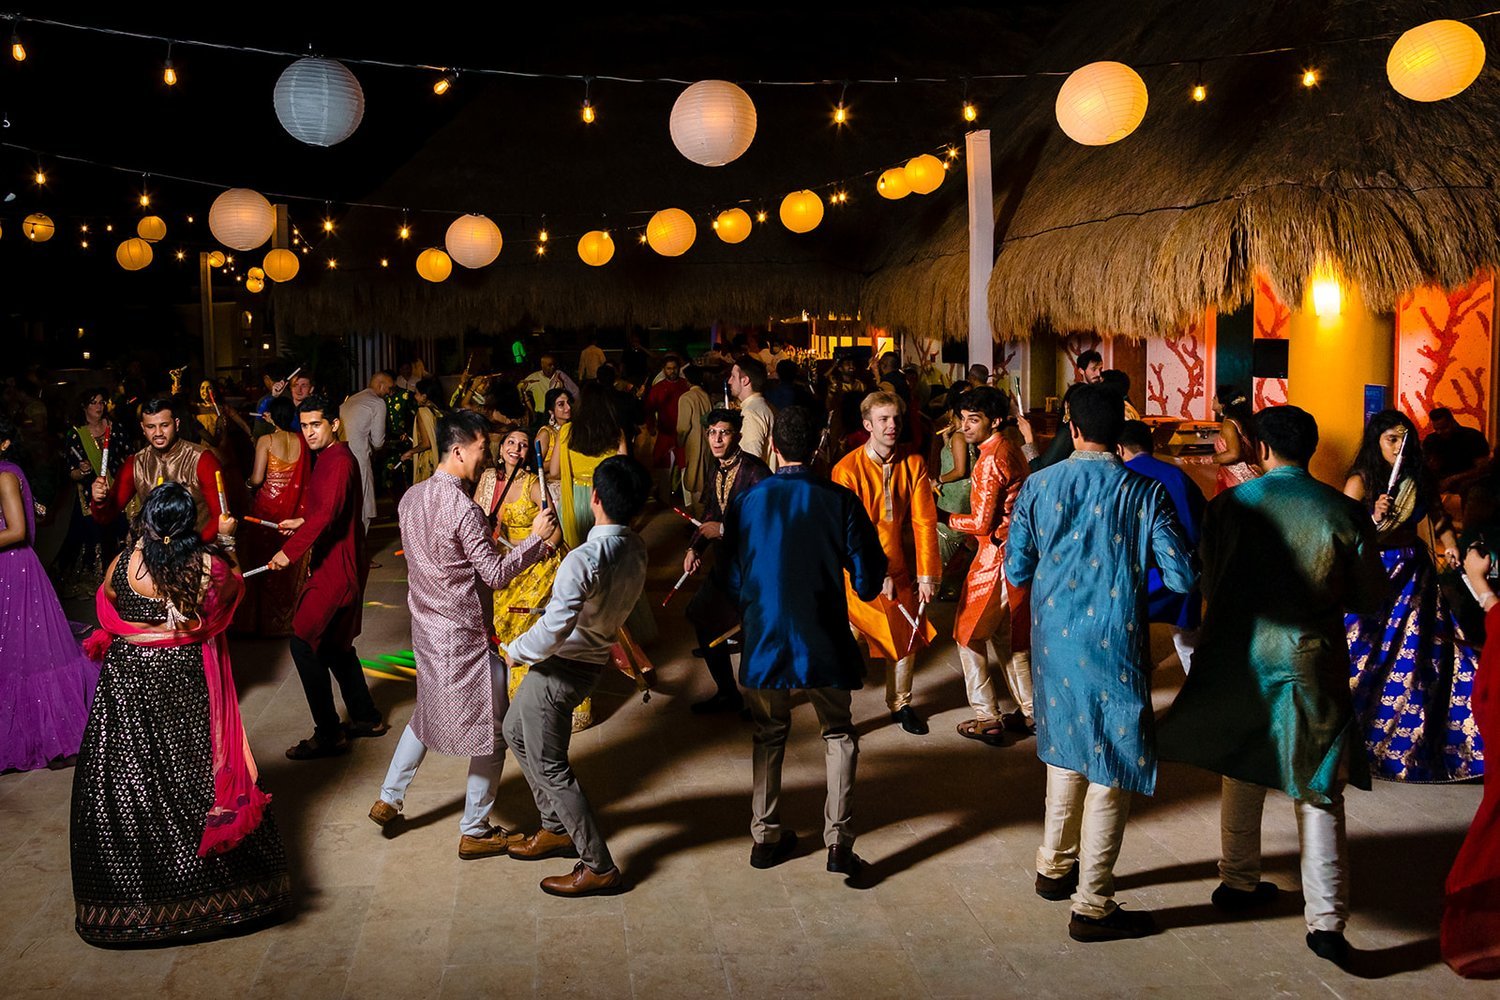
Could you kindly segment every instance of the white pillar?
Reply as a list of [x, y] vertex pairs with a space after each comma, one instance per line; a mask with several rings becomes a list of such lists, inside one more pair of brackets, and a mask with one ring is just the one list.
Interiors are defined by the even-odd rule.
[[991, 169], [990, 133], [988, 129], [971, 131], [966, 136], [969, 231], [969, 363], [993, 366], [994, 338], [988, 311], [988, 287], [994, 263], [994, 203]]

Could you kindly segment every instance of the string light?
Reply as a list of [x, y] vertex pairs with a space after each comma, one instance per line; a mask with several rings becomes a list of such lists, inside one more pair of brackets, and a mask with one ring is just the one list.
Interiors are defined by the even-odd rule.
[[190, 214], [186, 216], [186, 220], [188, 224], [194, 224], [194, 216]]
[[444, 73], [434, 82], [433, 89], [434, 94], [440, 96], [446, 94], [453, 86], [456, 81], [456, 73]]
[[955, 160], [958, 156], [958, 152], [957, 148], [953, 146], [949, 146], [946, 150], [946, 158], [949, 160]]
[[83, 223], [85, 224], [81, 224], [80, 229], [81, 232], [86, 234], [89, 230], [88, 223]]
[[337, 269], [337, 260], [334, 258], [329, 258], [327, 261], [327, 269], [332, 270]]
[[1306, 68], [1303, 73], [1301, 79], [1302, 85], [1306, 88], [1313, 88], [1319, 83], [1319, 77], [1317, 71], [1312, 68]]
[[176, 260], [181, 261], [185, 260], [186, 255], [184, 250], [178, 249], [175, 253]]
[[756, 221], [759, 223], [765, 223], [767, 220], [767, 212], [764, 210], [759, 210], [756, 215]]
[[171, 43], [169, 42], [164, 66], [163, 81], [168, 87], [175, 86], [178, 81], [178, 76], [173, 64], [171, 57]]
[[546, 246], [540, 243], [536, 247], [536, 255], [540, 257], [545, 256], [546, 252]]
[[18, 62], [24, 62], [27, 57], [27, 53], [19, 35], [19, 28], [20, 18], [13, 18], [13, 27], [11, 41], [11, 51], [13, 59]]
[[404, 240], [410, 239], [410, 229], [406, 213], [403, 209], [402, 218], [402, 222], [398, 230], [398, 238]]
[[962, 113], [963, 117], [966, 122], [974, 122], [977, 118], [977, 107], [969, 101], [965, 100], [962, 107]]
[[322, 224], [323, 232], [330, 233], [334, 232], [335, 226], [333, 219], [330, 217], [325, 217]]
[[585, 85], [585, 94], [582, 106], [581, 114], [582, 120], [585, 124], [593, 124], [596, 120], [596, 111], [590, 100], [591, 78], [587, 77], [584, 79]]
[[389, 265], [389, 258], [381, 258], [379, 263], [382, 268], [387, 268]]
[[545, 243], [548, 241], [549, 235], [545, 226], [540, 230], [539, 237], [539, 243]]
[[113, 232], [113, 227], [112, 223], [107, 223], [105, 227], [105, 232]]
[[44, 186], [47, 181], [47, 176], [44, 170], [39, 167], [34, 174], [35, 183], [39, 186]]
[[143, 207], [149, 207], [151, 199], [148, 192], [143, 192], [139, 197], [139, 204]]
[[639, 241], [642, 245], [647, 243], [647, 236], [645, 232], [642, 232], [639, 237]]
[[89, 241], [86, 239], [80, 240], [82, 249], [87, 249], [89, 245]]
[[836, 126], [842, 126], [846, 124], [848, 120], [848, 110], [845, 103], [845, 99], [847, 92], [848, 83], [846, 81], [843, 85], [838, 103], [836, 105], [833, 114], [833, 120]]
[[1206, 100], [1207, 93], [1202, 78], [1202, 67], [1200, 62], [1198, 69], [1194, 87], [1192, 88], [1191, 95], [1193, 101], [1200, 103]]

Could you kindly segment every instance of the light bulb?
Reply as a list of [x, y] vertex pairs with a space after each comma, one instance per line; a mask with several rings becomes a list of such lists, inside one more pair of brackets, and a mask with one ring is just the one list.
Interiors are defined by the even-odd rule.
[[35, 183], [39, 186], [45, 185], [47, 179], [46, 174], [41, 168], [35, 171], [34, 177]]
[[80, 231], [83, 233], [87, 233], [89, 230], [89, 226], [85, 223], [80, 226]]
[[143, 207], [149, 207], [150, 203], [150, 198], [149, 194], [143, 192], [139, 198], [139, 204]]
[[767, 213], [763, 210], [757, 212], [756, 219], [757, 223], [765, 223], [767, 220]]
[[455, 79], [450, 75], [445, 74], [440, 76], [433, 86], [433, 90], [434, 94], [440, 96], [445, 94], [452, 88]]
[[542, 243], [546, 243], [548, 241], [549, 235], [547, 230], [544, 227], [539, 234], [539, 241]]
[[81, 248], [87, 249], [89, 245], [88, 239], [82, 239], [81, 242]]
[[306, 247], [308, 246], [303, 246], [302, 248], [302, 252], [305, 256], [309, 251], [310, 248]]
[[1307, 88], [1311, 88], [1317, 85], [1318, 81], [1318, 75], [1316, 70], [1310, 68], [1305, 70], [1302, 76], [1302, 85]]
[[18, 62], [24, 62], [27, 57], [27, 53], [25, 48], [20, 39], [18, 31], [13, 27], [12, 38], [12, 55], [14, 60]]
[[337, 268], [337, 262], [335, 258], [328, 258], [327, 265], [328, 269], [332, 270]]
[[834, 112], [833, 119], [836, 125], [843, 125], [848, 121], [847, 109], [841, 101], [836, 107]]
[[1193, 87], [1191, 94], [1193, 100], [1200, 103], [1206, 100], [1206, 87], [1200, 82]]
[[191, 215], [187, 215], [186, 220], [188, 224], [194, 224], [194, 217]]
[[330, 218], [325, 218], [322, 225], [324, 232], [331, 233], [334, 231], [334, 221]]
[[166, 59], [163, 77], [164, 83], [168, 86], [175, 86], [178, 81], [178, 77], [170, 59]]
[[112, 232], [113, 228], [112, 224], [106, 224], [105, 229], [106, 232]]
[[404, 240], [410, 238], [410, 228], [406, 225], [402, 225], [398, 231], [398, 237]]
[[389, 266], [389, 262], [388, 258], [380, 258], [380, 265], [382, 268], [386, 268]]
[[175, 258], [179, 261], [185, 260], [185, 252], [180, 249], [175, 252]]
[[956, 147], [951, 146], [946, 149], [946, 155], [949, 160], [953, 160], [957, 158], [958, 154]]
[[536, 252], [537, 256], [544, 256], [546, 252], [546, 247], [539, 243], [536, 247]]
[[643, 244], [647, 243], [647, 236], [645, 232], [641, 232], [639, 239], [639, 242]]
[[972, 122], [977, 119], [977, 109], [975, 105], [965, 100], [962, 109], [962, 114], [965, 121]]
[[582, 107], [582, 119], [585, 124], [591, 124], [595, 122], [596, 118], [596, 110], [589, 100], [585, 100]]

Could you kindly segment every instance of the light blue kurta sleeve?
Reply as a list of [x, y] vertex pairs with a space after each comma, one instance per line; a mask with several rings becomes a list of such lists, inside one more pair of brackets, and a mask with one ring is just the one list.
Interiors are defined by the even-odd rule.
[[1150, 503], [1151, 510], [1150, 539], [1152, 557], [1161, 574], [1164, 585], [1175, 593], [1189, 593], [1197, 582], [1198, 575], [1190, 545], [1169, 496], [1161, 485], [1153, 484]]

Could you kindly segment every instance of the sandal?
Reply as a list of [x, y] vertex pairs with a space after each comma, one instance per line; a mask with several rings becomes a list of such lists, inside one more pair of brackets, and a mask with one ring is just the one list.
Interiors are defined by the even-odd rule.
[[966, 738], [982, 742], [990, 746], [1000, 747], [1006, 745], [1005, 729], [1004, 724], [999, 720], [990, 720], [970, 719], [957, 724], [957, 733]]
[[302, 740], [294, 746], [287, 749], [284, 754], [288, 759], [296, 761], [304, 761], [338, 756], [347, 753], [350, 747], [347, 739], [341, 736], [337, 741], [330, 743], [322, 742], [312, 738]]
[[360, 738], [373, 738], [385, 735], [391, 728], [383, 719], [378, 719], [372, 722], [345, 722], [342, 727], [345, 737], [350, 740]]

